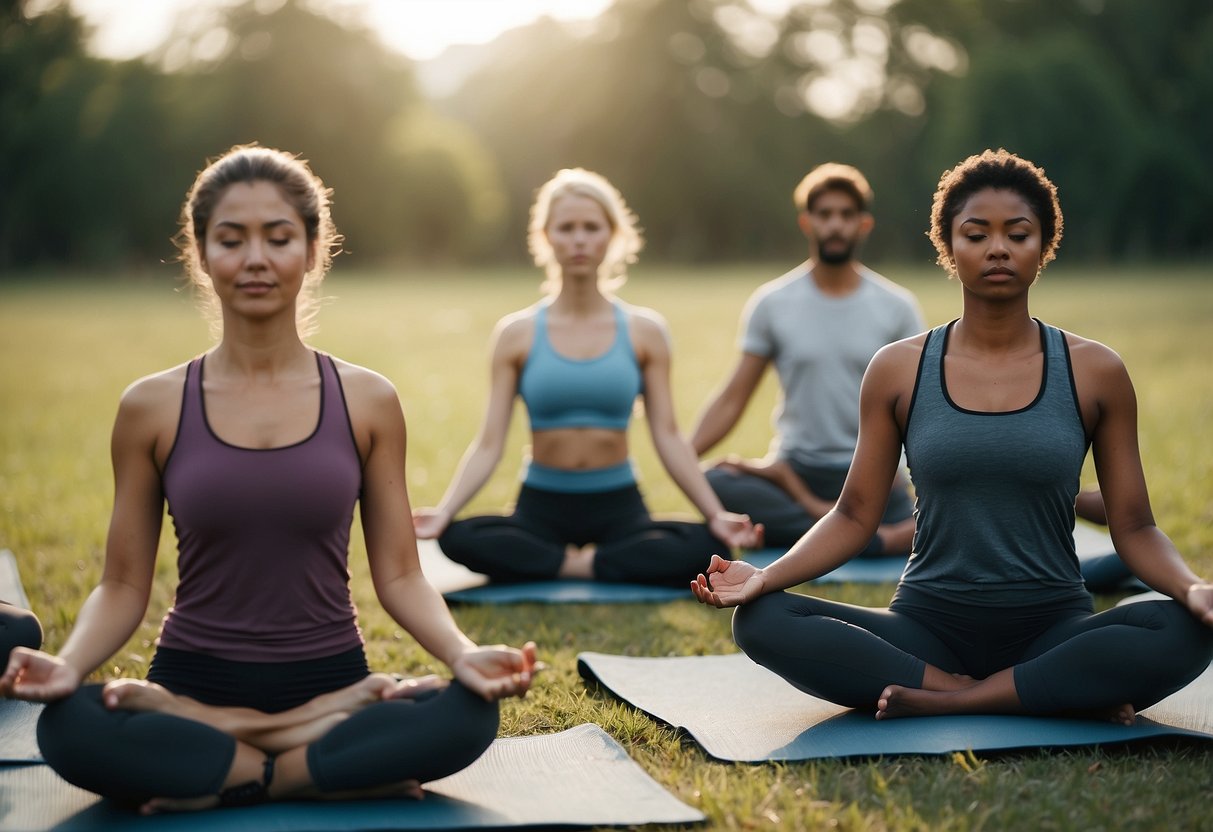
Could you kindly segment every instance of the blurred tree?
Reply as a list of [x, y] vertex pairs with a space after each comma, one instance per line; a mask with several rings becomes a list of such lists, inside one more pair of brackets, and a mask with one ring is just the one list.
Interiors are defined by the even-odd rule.
[[440, 127], [417, 90], [411, 66], [405, 58], [387, 50], [369, 30], [317, 14], [295, 0], [274, 6], [253, 2], [230, 8], [220, 20], [168, 45], [161, 59], [171, 60], [174, 53], [209, 56], [191, 61], [181, 73], [176, 96], [185, 130], [202, 154], [214, 155], [234, 144], [254, 141], [303, 154], [335, 193], [334, 215], [350, 253], [367, 263], [402, 257], [465, 257], [475, 251], [480, 234], [492, 236], [501, 217], [492, 210], [472, 208], [500, 190], [490, 158], [475, 137], [448, 124], [443, 138], [436, 135]]
[[878, 227], [864, 256], [931, 262], [934, 255], [922, 234], [939, 171], [988, 146], [1005, 146], [1044, 165], [1063, 191], [1068, 259], [1207, 256], [1213, 248], [1206, 226], [1213, 208], [1213, 5], [1204, 0], [989, 0], [799, 0], [782, 16], [757, 0], [618, 0], [594, 22], [573, 25], [542, 19], [482, 47], [482, 65], [450, 98], [427, 103], [418, 91], [413, 64], [390, 51], [354, 17], [337, 21], [312, 0], [257, 0], [199, 7], [151, 61], [109, 62], [86, 54], [86, 32], [63, 0], [0, 0], [0, 268], [56, 263], [111, 265], [167, 259], [180, 197], [205, 158], [252, 140], [302, 153], [336, 191], [335, 218], [359, 264], [396, 260], [524, 259], [527, 210], [535, 189], [561, 166], [596, 168], [617, 183], [641, 218], [651, 258], [696, 261], [719, 258], [791, 260], [805, 252], [789, 199], [793, 184], [814, 164], [833, 159], [860, 166], [875, 187]]

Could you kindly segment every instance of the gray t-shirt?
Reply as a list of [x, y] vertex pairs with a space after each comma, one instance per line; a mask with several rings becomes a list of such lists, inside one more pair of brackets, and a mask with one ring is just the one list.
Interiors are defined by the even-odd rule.
[[812, 466], [848, 467], [854, 452], [859, 428], [859, 394], [862, 377], [872, 357], [882, 346], [924, 331], [925, 326], [921, 310], [912, 293], [865, 267], [860, 267], [861, 285], [845, 298], [824, 295], [810, 277], [806, 263], [761, 287], [749, 299], [742, 317], [741, 351], [769, 359], [774, 364], [783, 395], [773, 417], [776, 433], [771, 450], [779, 457]]

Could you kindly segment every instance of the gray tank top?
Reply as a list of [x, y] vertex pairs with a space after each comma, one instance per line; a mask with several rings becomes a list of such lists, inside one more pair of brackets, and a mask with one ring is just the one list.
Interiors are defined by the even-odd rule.
[[916, 495], [916, 527], [914, 548], [901, 579], [903, 584], [938, 593], [966, 592], [972, 603], [997, 603], [1035, 588], [1042, 602], [1084, 591], [1073, 539], [1074, 503], [1089, 442], [1081, 419], [1064, 333], [1039, 321], [1044, 368], [1037, 398], [1019, 411], [979, 412], [962, 409], [949, 398], [942, 367], [953, 322], [931, 330], [924, 346], [907, 420], [905, 447]]

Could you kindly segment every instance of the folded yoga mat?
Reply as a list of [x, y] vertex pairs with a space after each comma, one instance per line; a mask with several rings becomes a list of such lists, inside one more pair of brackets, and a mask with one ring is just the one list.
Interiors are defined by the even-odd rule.
[[740, 653], [720, 656], [641, 658], [583, 652], [577, 660], [582, 677], [596, 680], [613, 693], [653, 717], [689, 732], [711, 757], [727, 761], [754, 762], [906, 754], [943, 754], [955, 751], [1107, 744], [1171, 735], [1213, 738], [1213, 669], [1186, 688], [1142, 713], [1133, 727], [1092, 720], [1018, 716], [936, 716], [877, 721], [871, 714], [847, 709], [805, 694]]
[[2, 549], [0, 553], [0, 600], [25, 609], [30, 609], [30, 603], [21, 583], [15, 556], [9, 549]]
[[276, 803], [247, 808], [142, 817], [61, 781], [46, 765], [0, 767], [0, 829], [68, 829], [86, 832], [307, 832], [329, 830], [499, 829], [521, 827], [594, 827], [700, 823], [705, 815], [676, 799], [643, 771], [609, 735], [596, 725], [584, 724], [557, 734], [497, 740], [475, 764], [453, 776], [426, 785], [427, 796], [423, 801], [387, 800]]

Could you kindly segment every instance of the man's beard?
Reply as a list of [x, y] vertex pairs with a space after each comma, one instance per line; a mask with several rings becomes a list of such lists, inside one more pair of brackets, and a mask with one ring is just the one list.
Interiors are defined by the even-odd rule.
[[[848, 243], [839, 248], [828, 249], [824, 244], [819, 245], [818, 258], [821, 262], [831, 265], [841, 265], [850, 261], [854, 255], [855, 247], [855, 243]], [[841, 242], [838, 237], [826, 242]]]

